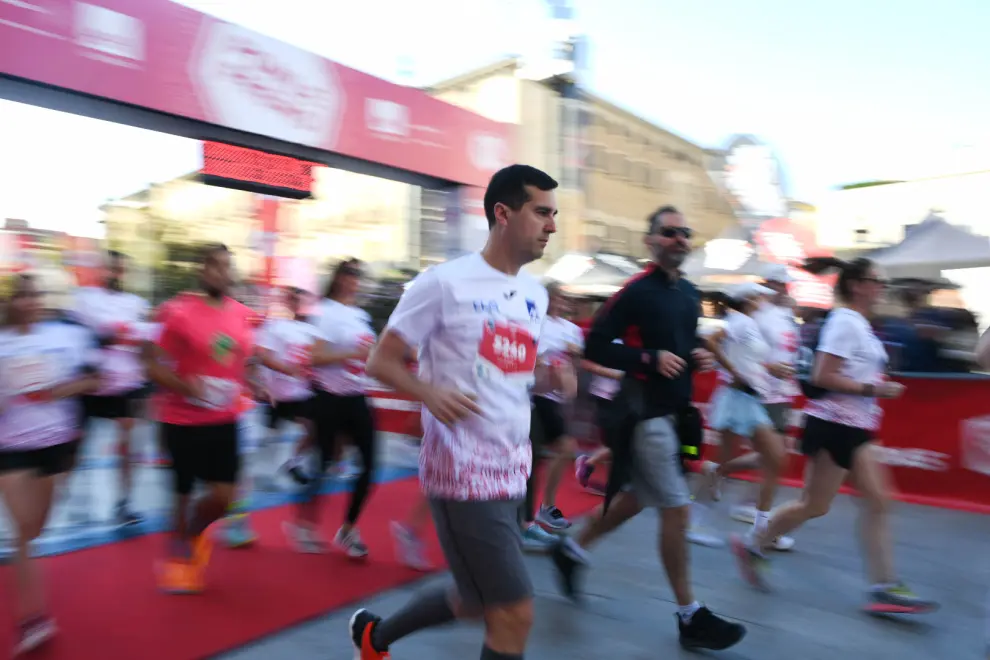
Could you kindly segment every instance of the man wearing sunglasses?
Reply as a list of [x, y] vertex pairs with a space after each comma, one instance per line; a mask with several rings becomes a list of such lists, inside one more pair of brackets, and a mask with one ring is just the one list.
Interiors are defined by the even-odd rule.
[[[693, 371], [711, 366], [711, 354], [700, 348], [697, 331], [700, 308], [700, 292], [681, 276], [681, 266], [691, 250], [692, 230], [686, 225], [684, 216], [673, 206], [663, 206], [648, 217], [645, 241], [653, 258], [651, 263], [603, 306], [593, 324], [586, 343], [585, 359], [626, 374], [616, 399], [617, 410], [624, 410], [608, 442], [613, 450], [613, 472], [603, 512], [592, 516], [589, 523], [579, 534], [558, 544], [552, 553], [565, 593], [575, 597], [578, 579], [587, 561], [586, 547], [647, 507], [658, 509], [661, 525], [657, 548], [679, 606], [677, 615], [681, 645], [687, 648], [721, 650], [737, 644], [745, 634], [744, 626], [721, 619], [695, 600], [690, 582], [686, 534], [689, 527], [691, 497], [682, 466], [682, 444], [678, 422], [691, 403]], [[611, 499], [621, 481], [629, 483]]]

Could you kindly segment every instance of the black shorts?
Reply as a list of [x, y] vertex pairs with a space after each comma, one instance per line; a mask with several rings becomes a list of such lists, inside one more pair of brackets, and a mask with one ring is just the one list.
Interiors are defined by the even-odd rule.
[[113, 395], [83, 395], [81, 399], [84, 421], [92, 418], [105, 419], [132, 419], [137, 417], [136, 403], [148, 396], [148, 387], [144, 386], [133, 390]]
[[375, 455], [375, 420], [366, 396], [360, 394], [352, 395], [337, 395], [319, 389], [312, 404], [314, 415], [316, 444], [320, 451], [322, 464], [324, 467], [334, 460], [339, 436], [347, 436], [362, 455], [362, 463], [374, 461]]
[[[567, 429], [562, 410], [562, 404], [541, 396], [534, 396], [533, 401], [533, 422], [539, 424], [543, 443], [547, 445], [552, 445], [562, 438], [567, 435]], [[531, 433], [531, 437], [537, 437], [537, 433]]]
[[171, 466], [175, 479], [175, 492], [181, 495], [191, 494], [196, 479], [208, 483], [233, 484], [237, 482], [240, 464], [238, 444], [238, 424], [235, 422], [226, 424], [195, 426], [160, 424], [162, 439], [172, 459]]
[[268, 427], [275, 430], [280, 420], [294, 421], [300, 419], [312, 419], [313, 415], [312, 411], [314, 407], [314, 396], [307, 399], [294, 401], [279, 401], [268, 407], [267, 420]]
[[805, 424], [801, 441], [801, 451], [805, 456], [813, 457], [823, 450], [827, 452], [838, 466], [848, 470], [852, 468], [855, 452], [862, 446], [870, 442], [873, 438], [873, 433], [868, 430], [824, 420], [809, 415], [805, 417]]
[[72, 469], [80, 444], [79, 440], [72, 441], [38, 449], [34, 449], [7, 451], [0, 451], [0, 473], [25, 470], [36, 472], [39, 477], [48, 477], [66, 473]]
[[614, 421], [611, 415], [611, 410], [612, 400], [592, 395], [591, 399], [593, 403], [596, 423], [600, 430], [608, 428]]

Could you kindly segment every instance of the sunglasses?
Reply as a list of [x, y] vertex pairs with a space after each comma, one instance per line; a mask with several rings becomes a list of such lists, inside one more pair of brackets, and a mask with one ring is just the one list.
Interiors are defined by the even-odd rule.
[[361, 269], [356, 267], [348, 266], [344, 266], [340, 268], [340, 274], [349, 276], [362, 277], [363, 273]]
[[34, 299], [41, 298], [46, 294], [41, 291], [31, 290], [33, 291], [22, 291], [16, 292], [11, 295], [11, 300], [22, 299]]
[[665, 226], [660, 229], [658, 233], [662, 237], [671, 239], [679, 237], [689, 240], [693, 237], [693, 230], [688, 227], [681, 227]]
[[885, 279], [874, 277], [864, 277], [859, 279], [861, 280], [859, 281], [870, 282], [884, 286], [887, 286], [889, 282]]

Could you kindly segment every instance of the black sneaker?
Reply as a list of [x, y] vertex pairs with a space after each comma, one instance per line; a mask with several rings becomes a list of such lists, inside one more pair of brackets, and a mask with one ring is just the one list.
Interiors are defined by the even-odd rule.
[[679, 629], [679, 640], [682, 647], [689, 649], [723, 650], [733, 646], [743, 639], [746, 633], [746, 628], [740, 624], [731, 622], [714, 615], [707, 607], [702, 606], [691, 618], [687, 623], [676, 613]]
[[291, 465], [286, 468], [286, 471], [289, 476], [297, 485], [304, 486], [309, 485], [313, 480], [303, 469], [301, 465]]
[[553, 545], [551, 552], [551, 558], [557, 570], [558, 584], [562, 593], [573, 601], [578, 601], [580, 593], [580, 582], [587, 564], [582, 558], [568, 548], [568, 543], [574, 543], [568, 539], [564, 539]]
[[376, 625], [381, 621], [380, 617], [364, 609], [360, 609], [353, 614], [349, 623], [349, 630], [352, 642], [356, 652], [355, 660], [385, 660], [390, 657], [388, 649], [382, 650], [375, 649], [372, 643], [372, 634]]

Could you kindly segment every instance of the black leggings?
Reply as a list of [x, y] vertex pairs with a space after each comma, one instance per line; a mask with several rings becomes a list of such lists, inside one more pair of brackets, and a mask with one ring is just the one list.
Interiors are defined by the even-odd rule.
[[365, 395], [336, 395], [318, 389], [313, 408], [315, 420], [315, 439], [320, 452], [321, 474], [335, 458], [335, 451], [341, 435], [348, 436], [361, 455], [362, 470], [354, 484], [346, 520], [347, 524], [354, 526], [369, 494], [375, 469], [376, 456], [374, 419]]

